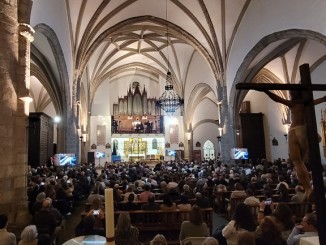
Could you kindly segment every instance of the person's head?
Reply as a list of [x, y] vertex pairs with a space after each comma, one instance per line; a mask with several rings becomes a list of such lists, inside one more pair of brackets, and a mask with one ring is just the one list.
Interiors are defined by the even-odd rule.
[[42, 208], [44, 209], [48, 209], [52, 207], [52, 199], [50, 198], [45, 198], [42, 203]]
[[300, 185], [296, 185], [298, 186], [295, 186], [295, 192], [297, 193], [301, 193], [299, 192], [304, 193], [304, 187]]
[[190, 189], [189, 185], [185, 184], [183, 187], [183, 191], [185, 192], [189, 192], [190, 190]]
[[256, 224], [250, 209], [247, 205], [243, 203], [239, 203], [236, 207], [233, 216], [233, 220], [235, 220], [235, 227], [238, 229], [243, 228], [241, 229], [245, 229], [249, 231], [255, 231], [256, 229]]
[[35, 225], [30, 225], [25, 227], [21, 234], [21, 240], [23, 240], [25, 242], [30, 242], [35, 240], [36, 238], [37, 240], [38, 234], [37, 229]]
[[234, 189], [237, 190], [243, 190], [243, 188], [241, 184], [237, 182], [237, 183], [234, 184]]
[[36, 197], [36, 201], [40, 203], [42, 203], [46, 197], [46, 194], [44, 192], [40, 192]]
[[135, 195], [132, 193], [130, 193], [128, 197], [128, 202], [133, 202], [135, 198]]
[[173, 202], [169, 194], [164, 194], [162, 197], [163, 204], [169, 207], [171, 207], [173, 204]]
[[303, 225], [302, 231], [305, 232], [312, 232], [317, 231], [317, 219], [316, 214], [312, 213], [307, 213], [303, 218], [301, 222], [302, 227]]
[[275, 216], [277, 220], [281, 222], [284, 226], [285, 229], [292, 229], [294, 226], [293, 216], [292, 212], [290, 208], [286, 203], [282, 203], [280, 202], [276, 207], [274, 211], [273, 216]]
[[167, 245], [167, 241], [165, 237], [163, 236], [165, 235], [158, 234], [153, 238], [154, 239], [150, 241], [150, 245]]
[[213, 237], [207, 237], [202, 243], [202, 245], [219, 245], [219, 244], [218, 240]]
[[6, 228], [6, 227], [8, 223], [8, 218], [7, 214], [0, 214], [0, 229], [2, 229]]
[[268, 240], [272, 242], [276, 240], [281, 237], [281, 233], [277, 226], [277, 225], [273, 219], [272, 220], [271, 216], [265, 216], [261, 222], [258, 229], [258, 235], [264, 239]]
[[200, 207], [196, 205], [193, 205], [190, 212], [189, 221], [192, 223], [196, 225], [201, 225], [203, 222], [202, 211]]
[[100, 198], [95, 198], [94, 200], [93, 198], [92, 205], [92, 209], [93, 209], [97, 210], [101, 208], [101, 202]]
[[122, 237], [129, 237], [131, 228], [131, 221], [130, 216], [128, 212], [120, 212], [120, 214], [117, 222], [116, 229], [116, 233], [120, 235]]
[[92, 215], [84, 217], [82, 223], [84, 231], [84, 234], [82, 235], [90, 235], [94, 234], [94, 232], [95, 218]]
[[149, 195], [148, 198], [148, 202], [150, 203], [154, 203], [155, 201], [155, 196], [153, 193]]
[[183, 204], [187, 204], [188, 203], [188, 199], [187, 196], [183, 195], [181, 195], [180, 199], [180, 203]]
[[145, 184], [144, 187], [145, 192], [146, 191], [150, 191], [150, 185], [149, 184]]
[[238, 243], [236, 244], [241, 245], [255, 245], [255, 241], [256, 239], [255, 234], [254, 232], [244, 231], [240, 231], [242, 232], [238, 232], [237, 237]]
[[248, 188], [246, 191], [247, 195], [250, 196], [254, 196], [254, 191], [252, 189]]
[[203, 197], [202, 193], [198, 192], [196, 192], [195, 197], [198, 201], [199, 200], [203, 198]]

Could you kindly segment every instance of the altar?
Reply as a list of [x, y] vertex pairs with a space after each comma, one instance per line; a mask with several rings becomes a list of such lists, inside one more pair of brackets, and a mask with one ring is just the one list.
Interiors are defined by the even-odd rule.
[[116, 154], [120, 156], [122, 161], [134, 162], [137, 161], [151, 161], [160, 160], [164, 157], [165, 153], [165, 139], [163, 134], [146, 134], [148, 135], [140, 134], [133, 135], [125, 134], [116, 135], [112, 139], [112, 143], [115, 150]]

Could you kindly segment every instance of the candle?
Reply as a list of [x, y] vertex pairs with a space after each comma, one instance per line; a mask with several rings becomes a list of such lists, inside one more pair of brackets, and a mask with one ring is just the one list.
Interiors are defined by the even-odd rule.
[[113, 190], [112, 188], [109, 188], [105, 189], [105, 215], [106, 229], [106, 233], [107, 243], [105, 243], [109, 245], [113, 245], [115, 244], [114, 239], [114, 233], [115, 229], [114, 222], [114, 207], [113, 194]]

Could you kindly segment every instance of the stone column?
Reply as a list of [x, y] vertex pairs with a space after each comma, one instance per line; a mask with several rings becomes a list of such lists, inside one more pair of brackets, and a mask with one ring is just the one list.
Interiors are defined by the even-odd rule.
[[0, 100], [1, 105], [0, 110], [0, 134], [2, 138], [0, 142], [0, 151], [1, 155], [0, 162], [0, 180], [1, 184], [0, 195], [0, 213], [8, 213], [9, 217], [9, 222], [21, 226], [25, 226], [29, 221], [30, 217], [27, 212], [26, 191], [27, 155], [27, 122], [29, 95], [29, 35], [26, 33], [32, 33], [31, 29], [27, 24], [21, 29], [18, 23], [18, 9], [16, 0], [0, 0], [0, 79], [1, 83], [0, 90], [1, 95]]
[[184, 143], [185, 155], [184, 159], [191, 161], [193, 160], [193, 137], [191, 123], [187, 123], [186, 131], [185, 129], [184, 132], [184, 139], [185, 145]]

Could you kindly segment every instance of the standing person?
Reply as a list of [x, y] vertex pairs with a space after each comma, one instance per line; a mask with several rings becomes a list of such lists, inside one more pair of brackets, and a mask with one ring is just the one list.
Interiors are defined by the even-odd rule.
[[15, 234], [12, 233], [7, 231], [6, 228], [8, 224], [8, 216], [5, 214], [0, 214], [0, 245], [16, 245], [16, 238]]
[[183, 221], [183, 222], [181, 226], [179, 237], [180, 242], [181, 241], [188, 237], [206, 237], [209, 235], [208, 228], [207, 224], [203, 222], [202, 212], [200, 207], [196, 205], [194, 205], [191, 210], [190, 213], [189, 221]]
[[236, 207], [231, 221], [223, 228], [222, 233], [222, 234], [226, 240], [228, 245], [237, 245], [238, 241], [237, 242], [238, 234], [241, 232], [245, 231], [254, 232], [256, 229], [256, 224], [253, 216], [251, 212], [251, 211], [247, 205], [243, 203], [239, 203]]
[[[274, 101], [280, 103], [284, 105], [288, 106], [291, 114], [291, 123], [290, 128], [288, 134], [288, 141], [289, 155], [295, 167], [297, 174], [299, 182], [304, 186], [306, 198], [311, 199], [312, 188], [310, 182], [310, 177], [307, 169], [304, 163], [308, 161], [308, 145], [306, 127], [305, 123], [304, 114], [305, 107], [308, 103], [308, 101], [304, 101], [301, 91], [290, 91], [290, 100], [284, 99], [269, 91], [263, 91]], [[313, 102], [314, 106], [315, 105], [326, 102], [326, 96], [323, 97], [315, 100]]]
[[131, 225], [131, 221], [130, 216], [128, 212], [120, 212], [120, 213], [115, 230], [115, 241], [116, 245], [139, 245], [141, 244], [139, 240], [139, 232], [138, 228]]

